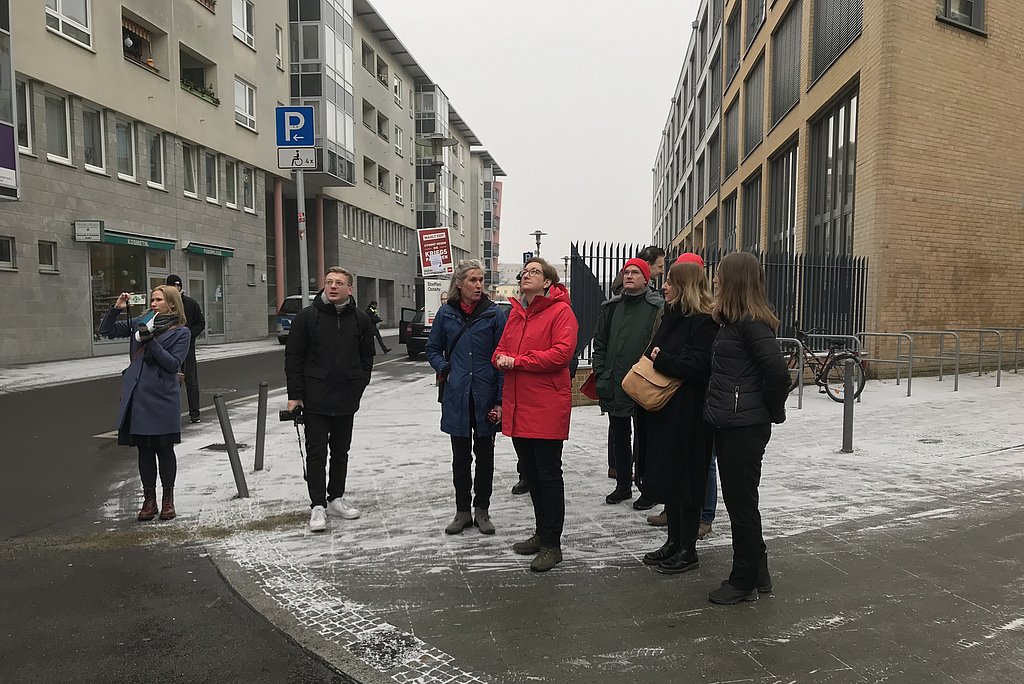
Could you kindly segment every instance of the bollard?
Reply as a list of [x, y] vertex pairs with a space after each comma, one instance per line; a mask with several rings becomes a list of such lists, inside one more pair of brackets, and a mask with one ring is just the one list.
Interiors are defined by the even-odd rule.
[[854, 377], [854, 367], [857, 362], [853, 359], [848, 359], [844, 365], [844, 398], [843, 443], [841, 453], [853, 453], [853, 437], [854, 399], [855, 392]]
[[249, 494], [238, 452], [237, 446], [234, 439], [225, 403], [222, 395], [214, 394], [214, 401], [231, 466], [238, 493], [238, 498], [248, 498]]
[[255, 451], [254, 470], [259, 471], [263, 470], [264, 464], [264, 453], [268, 391], [268, 384], [265, 380], [259, 383], [258, 408], [257, 425]]

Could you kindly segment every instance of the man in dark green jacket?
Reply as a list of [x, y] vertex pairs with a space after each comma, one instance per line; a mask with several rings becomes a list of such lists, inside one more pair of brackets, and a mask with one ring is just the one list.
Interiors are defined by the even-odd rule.
[[596, 389], [602, 411], [608, 413], [611, 437], [609, 447], [616, 469], [616, 489], [606, 497], [606, 503], [615, 504], [633, 498], [632, 487], [633, 456], [631, 443], [632, 421], [637, 412], [635, 402], [622, 390], [621, 383], [623, 378], [644, 353], [661, 318], [664, 301], [658, 294], [649, 289], [650, 267], [644, 259], [634, 258], [627, 261], [621, 273], [623, 286], [622, 292], [603, 302], [595, 334], [592, 361], [593, 371], [596, 377]]

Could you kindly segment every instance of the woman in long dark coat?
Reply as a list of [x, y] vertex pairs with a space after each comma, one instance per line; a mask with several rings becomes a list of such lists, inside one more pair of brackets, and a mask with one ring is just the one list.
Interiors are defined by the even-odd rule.
[[643, 492], [646, 497], [665, 503], [668, 523], [668, 540], [661, 548], [645, 555], [643, 561], [665, 574], [681, 573], [699, 567], [696, 545], [710, 459], [711, 443], [708, 429], [702, 416], [707, 381], [710, 374], [712, 345], [718, 328], [711, 317], [712, 298], [700, 256], [688, 253], [681, 256], [670, 270], [665, 284], [666, 306], [662, 322], [647, 351], [657, 371], [684, 382], [661, 411], [646, 412], [647, 437], [643, 468]]
[[170, 520], [176, 516], [173, 493], [177, 468], [174, 444], [180, 443], [180, 400], [178, 375], [190, 347], [191, 334], [188, 328], [181, 297], [175, 286], [159, 285], [151, 292], [150, 313], [127, 322], [116, 321], [126, 306], [131, 293], [121, 293], [116, 302], [105, 314], [99, 326], [99, 333], [109, 338], [129, 338], [130, 365], [123, 373], [118, 421], [118, 444], [137, 447], [144, 500], [137, 520], [148, 521], [157, 516], [156, 483], [158, 468], [163, 490], [163, 499], [159, 514], [161, 520]]

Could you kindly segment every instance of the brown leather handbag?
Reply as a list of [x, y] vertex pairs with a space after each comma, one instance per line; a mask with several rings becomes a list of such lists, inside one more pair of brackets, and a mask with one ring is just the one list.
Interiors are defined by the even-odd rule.
[[662, 409], [683, 383], [680, 379], [670, 377], [656, 370], [651, 359], [644, 355], [639, 360], [624, 377], [621, 384], [624, 391], [640, 406], [648, 411], [658, 411]]

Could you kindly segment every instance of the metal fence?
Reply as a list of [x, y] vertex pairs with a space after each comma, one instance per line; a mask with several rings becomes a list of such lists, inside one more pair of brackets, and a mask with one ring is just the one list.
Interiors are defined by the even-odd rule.
[[[866, 257], [835, 256], [829, 257], [774, 251], [756, 253], [765, 268], [768, 298], [780, 320], [779, 336], [795, 337], [798, 329], [807, 330], [818, 328], [837, 335], [852, 335], [865, 328], [865, 307], [868, 261]], [[591, 342], [602, 302], [611, 296], [612, 285], [626, 260], [636, 255], [644, 244], [600, 243], [587, 243], [572, 243], [570, 277], [572, 307], [579, 323], [580, 334], [577, 351], [583, 360], [589, 361], [591, 356]], [[721, 260], [727, 252], [717, 248], [695, 250], [704, 259], [709, 280], [713, 278]], [[682, 250], [669, 250], [666, 262], [670, 265]]]

